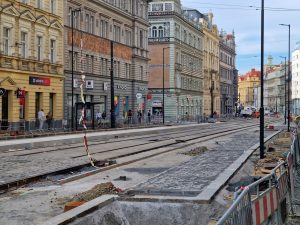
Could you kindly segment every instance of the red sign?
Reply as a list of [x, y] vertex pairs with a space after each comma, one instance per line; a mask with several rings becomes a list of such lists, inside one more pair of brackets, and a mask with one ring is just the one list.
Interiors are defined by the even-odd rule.
[[18, 88], [16, 92], [17, 98], [25, 98], [25, 90], [22, 90]]
[[29, 80], [29, 84], [34, 85], [50, 86], [50, 78], [33, 77], [32, 77], [30, 75]]

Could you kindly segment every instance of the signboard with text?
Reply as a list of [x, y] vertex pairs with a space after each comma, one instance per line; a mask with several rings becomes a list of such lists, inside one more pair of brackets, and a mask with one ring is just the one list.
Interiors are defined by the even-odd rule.
[[34, 77], [30, 76], [29, 79], [29, 84], [34, 85], [49, 86], [50, 86], [50, 78], [48, 78]]

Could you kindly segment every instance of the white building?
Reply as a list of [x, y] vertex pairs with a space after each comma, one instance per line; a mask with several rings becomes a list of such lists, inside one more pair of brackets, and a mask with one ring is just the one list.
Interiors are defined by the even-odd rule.
[[296, 47], [292, 54], [292, 80], [291, 87], [292, 91], [292, 95], [293, 111], [292, 109], [293, 114], [299, 115], [300, 113], [300, 70], [300, 42], [297, 42]]

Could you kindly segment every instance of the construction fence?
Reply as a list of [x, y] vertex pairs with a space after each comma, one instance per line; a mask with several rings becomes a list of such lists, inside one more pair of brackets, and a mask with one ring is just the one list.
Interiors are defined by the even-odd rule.
[[245, 187], [235, 200], [231, 206], [219, 220], [215, 225], [284, 225], [287, 217], [288, 209], [293, 212], [293, 200], [295, 197], [295, 172], [300, 163], [300, 159], [298, 130], [296, 128], [292, 134], [292, 144], [288, 153], [285, 161], [280, 162], [276, 168], [274, 168], [270, 174]]

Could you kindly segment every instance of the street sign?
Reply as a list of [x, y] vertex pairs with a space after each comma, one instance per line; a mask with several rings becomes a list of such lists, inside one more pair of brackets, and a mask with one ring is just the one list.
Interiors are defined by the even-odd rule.
[[0, 88], [0, 96], [1, 96], [5, 95], [6, 91], [6, 89], [2, 88]]
[[142, 98], [142, 94], [141, 93], [137, 93], [136, 96], [137, 99], [141, 99]]

